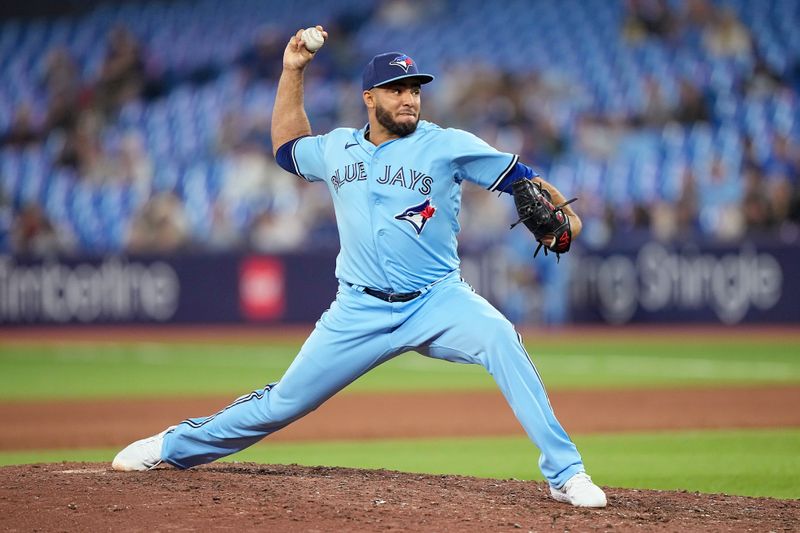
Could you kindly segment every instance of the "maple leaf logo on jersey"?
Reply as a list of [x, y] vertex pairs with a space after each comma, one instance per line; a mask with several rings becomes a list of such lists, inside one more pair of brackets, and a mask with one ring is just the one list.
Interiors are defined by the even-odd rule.
[[389, 65], [397, 66], [403, 69], [407, 73], [410, 67], [414, 65], [414, 61], [409, 57], [404, 54], [397, 57], [390, 62]]
[[427, 198], [423, 203], [410, 207], [394, 217], [396, 218], [394, 219], [406, 221], [413, 227], [416, 232], [417, 236], [419, 236], [427, 222], [434, 216], [436, 209], [431, 203], [431, 199]]

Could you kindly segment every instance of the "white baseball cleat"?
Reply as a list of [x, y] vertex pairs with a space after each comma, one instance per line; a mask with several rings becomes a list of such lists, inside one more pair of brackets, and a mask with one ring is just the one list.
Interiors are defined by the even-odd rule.
[[606, 496], [602, 489], [593, 483], [589, 475], [584, 472], [579, 472], [573, 476], [560, 488], [550, 487], [550, 491], [553, 498], [560, 502], [569, 503], [577, 507], [588, 507], [599, 508], [607, 506]]
[[164, 435], [173, 429], [178, 426], [171, 426], [159, 434], [147, 438], [136, 441], [126, 447], [117, 454], [112, 463], [112, 469], [120, 471], [144, 471], [152, 469], [162, 462], [161, 454]]

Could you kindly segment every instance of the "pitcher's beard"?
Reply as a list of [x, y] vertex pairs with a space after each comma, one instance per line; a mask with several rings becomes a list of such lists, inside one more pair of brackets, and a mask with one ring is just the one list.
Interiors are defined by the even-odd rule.
[[415, 131], [419, 121], [419, 116], [414, 123], [405, 122], [401, 123], [394, 120], [389, 112], [380, 106], [376, 106], [376, 117], [379, 123], [388, 131], [392, 134], [401, 137], [407, 136]]

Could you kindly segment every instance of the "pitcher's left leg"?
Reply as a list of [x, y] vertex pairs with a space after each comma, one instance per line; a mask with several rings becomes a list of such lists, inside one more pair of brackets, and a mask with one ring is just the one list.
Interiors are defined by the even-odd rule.
[[403, 330], [397, 337], [405, 339], [414, 336], [422, 342], [417, 350], [432, 357], [455, 362], [482, 364], [493, 377], [525, 431], [541, 452], [539, 467], [551, 485], [560, 487], [575, 474], [584, 470], [581, 456], [554, 414], [541, 379], [512, 324], [487, 301], [475, 293], [465, 282], [456, 280], [436, 287], [422, 297], [427, 300], [402, 326]]

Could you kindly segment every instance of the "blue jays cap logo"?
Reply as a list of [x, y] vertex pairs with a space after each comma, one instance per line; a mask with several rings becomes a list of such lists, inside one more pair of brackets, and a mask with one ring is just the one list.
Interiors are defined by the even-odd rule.
[[[425, 84], [430, 82], [434, 79], [433, 75], [418, 72], [418, 68], [414, 60], [404, 53], [396, 51], [379, 54], [375, 56], [365, 67], [362, 75], [362, 89], [366, 91], [385, 84], [407, 78], [413, 78], [421, 84]], [[400, 68], [403, 72], [398, 72], [394, 67]]]
[[389, 64], [390, 65], [397, 66], [403, 69], [407, 74], [410, 67], [414, 66], [414, 61], [407, 55], [403, 54], [393, 59]]
[[419, 236], [427, 223], [434, 215], [437, 209], [431, 204], [431, 199], [427, 198], [423, 203], [410, 207], [394, 217], [396, 218], [394, 219], [406, 221], [413, 227], [416, 232], [417, 236]]

